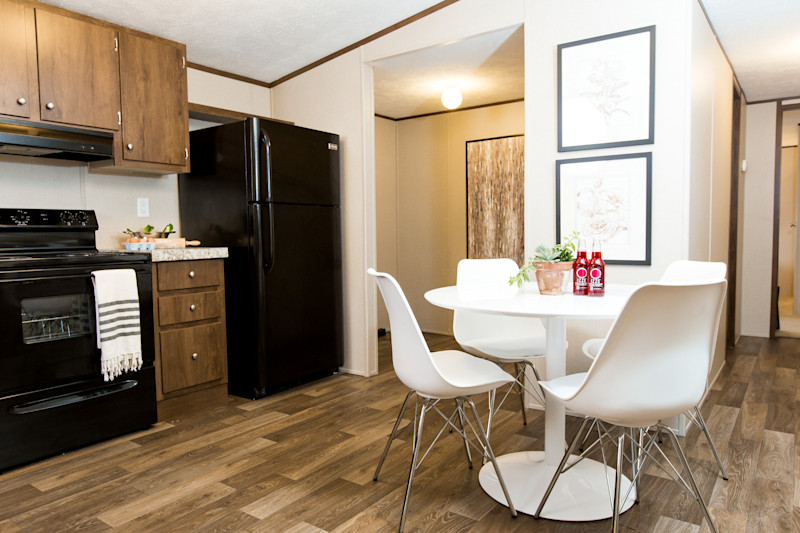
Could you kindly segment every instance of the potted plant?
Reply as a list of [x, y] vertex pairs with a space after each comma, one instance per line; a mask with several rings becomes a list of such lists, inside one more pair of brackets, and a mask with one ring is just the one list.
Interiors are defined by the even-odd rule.
[[517, 274], [509, 279], [509, 285], [522, 286], [523, 282], [531, 282], [530, 273], [535, 272], [536, 278], [540, 293], [548, 295], [559, 295], [565, 293], [575, 256], [576, 244], [580, 234], [576, 231], [551, 248], [542, 244], [535, 249], [535, 254], [533, 258], [529, 258], [527, 263], [522, 266]]

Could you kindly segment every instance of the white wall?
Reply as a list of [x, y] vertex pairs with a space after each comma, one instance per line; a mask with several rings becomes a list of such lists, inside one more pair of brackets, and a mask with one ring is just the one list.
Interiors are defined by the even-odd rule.
[[[525, 18], [526, 106], [526, 207], [525, 248], [531, 250], [540, 243], [551, 244], [555, 241], [555, 160], [583, 157], [643, 152], [652, 152], [652, 266], [607, 265], [606, 275], [609, 283], [638, 283], [659, 278], [669, 263], [675, 260], [688, 258], [689, 238], [688, 212], [690, 159], [689, 155], [690, 82], [691, 0], [666, 0], [642, 2], [637, 0], [549, 2], [527, 0]], [[558, 44], [656, 24], [655, 142], [651, 145], [561, 153], [557, 152], [557, 122], [556, 101]], [[580, 353], [582, 344], [586, 338], [606, 335], [610, 321], [569, 321], [567, 372], [579, 371], [588, 367], [588, 361]], [[552, 21], [570, 21], [562, 25]]]
[[[397, 121], [375, 117], [375, 180], [376, 202], [376, 270], [386, 272], [397, 278], [398, 274], [397, 215]], [[389, 330], [388, 312], [380, 300], [377, 306], [377, 327]]]
[[744, 178], [744, 208], [741, 214], [744, 218], [742, 252], [742, 294], [741, 303], [742, 315], [741, 334], [760, 337], [770, 337], [770, 317], [771, 309], [773, 234], [777, 102], [747, 105], [746, 146], [746, 157], [748, 168]]

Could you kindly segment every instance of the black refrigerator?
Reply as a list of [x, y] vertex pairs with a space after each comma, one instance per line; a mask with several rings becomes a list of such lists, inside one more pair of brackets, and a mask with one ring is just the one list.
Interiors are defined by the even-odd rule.
[[226, 246], [230, 251], [225, 263], [229, 393], [248, 398], [257, 398], [291, 386], [336, 372], [343, 363], [343, 326], [339, 143], [338, 135], [257, 118], [191, 132], [191, 173], [179, 175], [180, 220], [183, 236], [200, 240], [203, 246]]

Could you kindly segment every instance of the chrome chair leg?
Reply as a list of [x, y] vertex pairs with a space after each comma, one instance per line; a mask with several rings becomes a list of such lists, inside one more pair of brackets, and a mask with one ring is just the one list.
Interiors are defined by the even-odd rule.
[[696, 420], [700, 428], [704, 433], [717, 463], [722, 476], [724, 480], [728, 481], [728, 476], [720, 458], [714, 443], [699, 408], [695, 405], [694, 412], [695, 410]]
[[424, 425], [426, 411], [433, 400], [426, 398], [420, 409], [418, 427], [416, 434], [417, 435], [414, 443], [411, 463], [404, 502], [402, 508], [399, 529], [400, 533], [404, 532], [404, 526], [409, 498], [414, 477], [417, 466], [417, 459], [422, 439], [422, 433]]
[[708, 523], [710, 528], [713, 533], [719, 533], [713, 521], [709, 511], [695, 480], [689, 465], [679, 441], [672, 429], [665, 425], [659, 423], [659, 428], [663, 430], [671, 439], [676, 450], [692, 489]]
[[459, 420], [461, 432], [463, 436], [467, 459], [468, 461], [469, 469], [473, 469], [473, 466], [470, 449], [466, 434], [464, 423], [463, 401], [459, 399], [456, 399], [456, 408], [458, 411]]
[[533, 516], [538, 519], [539, 518], [544, 506], [552, 491], [566, 464], [577, 445], [582, 434], [586, 428], [586, 426], [589, 421], [594, 419], [586, 417], [583, 421], [575, 436], [572, 440], [568, 448], [556, 470], [544, 494], [536, 511]]
[[625, 441], [625, 434], [624, 430], [618, 439], [617, 454], [617, 460], [615, 476], [615, 483], [613, 501], [612, 528], [612, 533], [618, 533], [619, 511], [620, 501], [621, 483]]
[[391, 433], [389, 437], [382, 455], [380, 459], [373, 477], [373, 481], [377, 481], [379, 473], [381, 469], [390, 448], [391, 444], [396, 436], [401, 421], [411, 397], [415, 392], [414, 390], [410, 390], [407, 395], [403, 403]]
[[520, 365], [520, 363], [514, 363], [514, 374], [517, 378], [518, 384], [512, 384], [512, 386], [517, 387], [518, 391], [517, 390], [520, 401], [523, 420], [523, 425], [527, 425], [526, 406], [525, 407], [524, 392], [525, 390], [520, 379], [520, 375], [524, 381], [524, 377], [525, 365]]
[[517, 512], [514, 506], [500, 470], [496, 459], [490, 444], [487, 432], [485, 431], [480, 419], [477, 409], [473, 401], [467, 397], [462, 397], [463, 401], [468, 402], [471, 408], [476, 425], [479, 430], [485, 451], [493, 465], [499, 482], [504, 494], [507, 503], [513, 517], [517, 517]]

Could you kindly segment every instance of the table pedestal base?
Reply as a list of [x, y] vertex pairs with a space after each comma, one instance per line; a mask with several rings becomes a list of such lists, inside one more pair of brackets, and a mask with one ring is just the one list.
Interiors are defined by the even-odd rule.
[[[593, 460], [585, 459], [582, 462], [570, 469], [560, 477], [541, 514], [542, 518], [563, 521], [591, 521], [605, 519], [612, 517], [615, 469]], [[531, 515], [535, 514], [542, 497], [554, 474], [557, 466], [545, 463], [544, 452], [518, 452], [496, 457], [514, 505], [518, 511]], [[486, 463], [479, 473], [479, 481], [482, 487], [490, 496], [503, 505], [507, 504], [491, 463]], [[621, 483], [621, 498], [625, 495], [632, 482], [623, 475]], [[621, 507], [623, 512], [633, 505], [635, 498], [635, 489]]]

